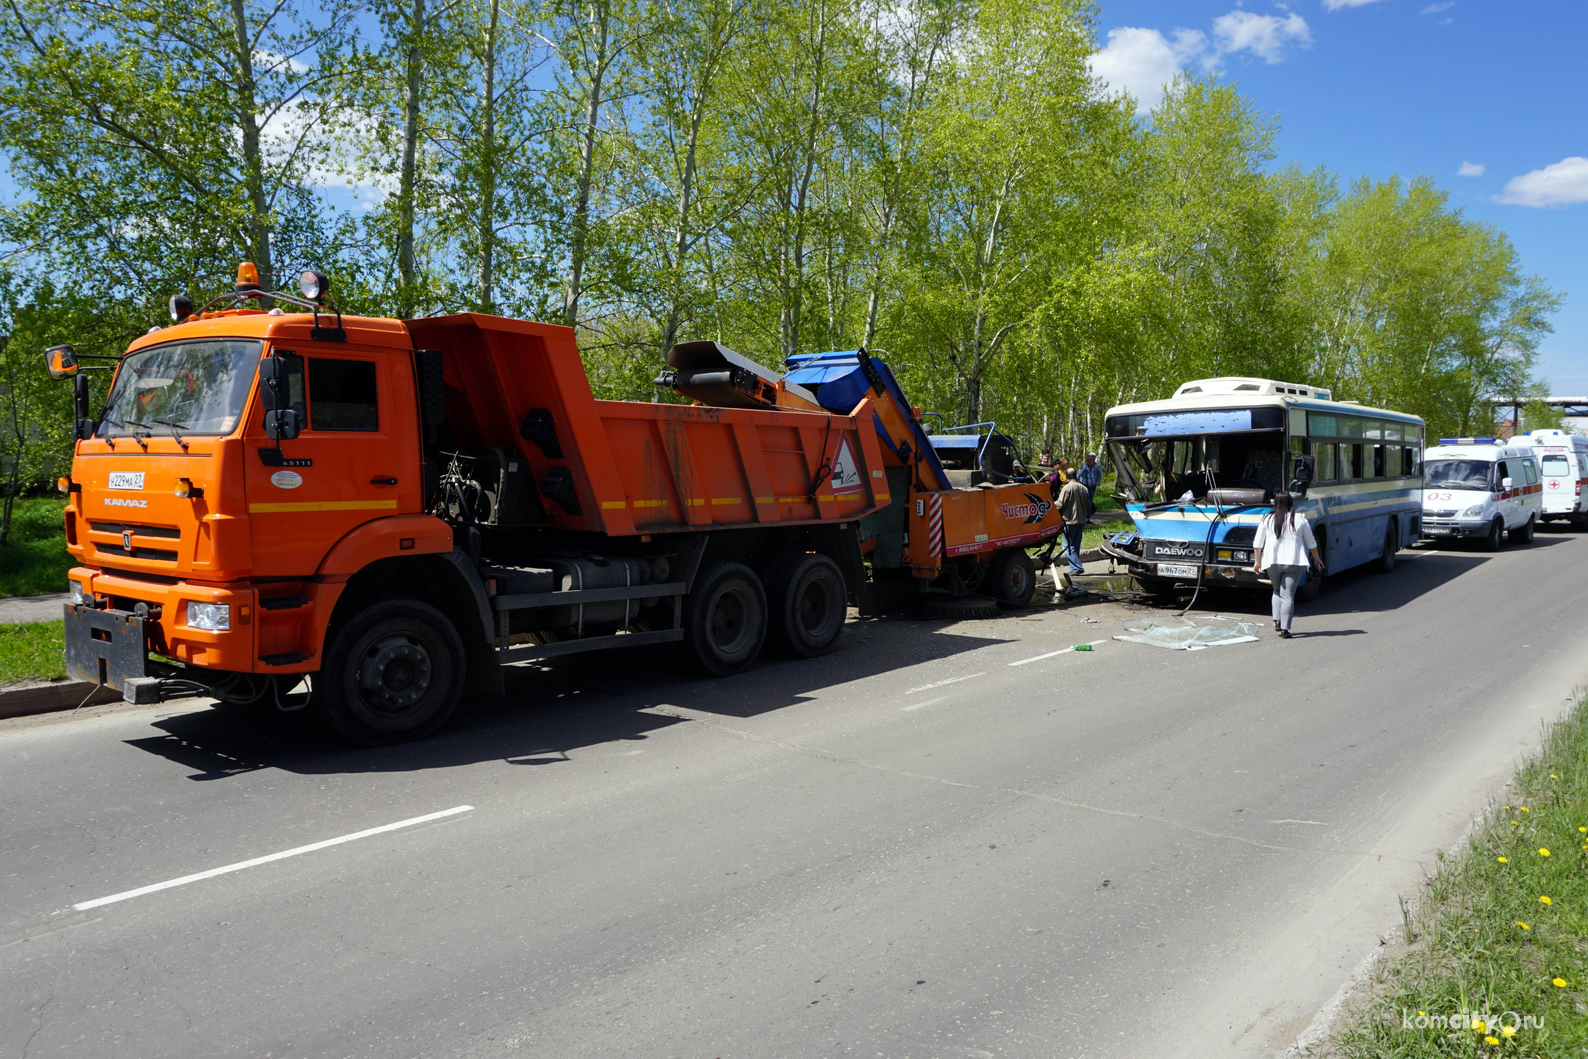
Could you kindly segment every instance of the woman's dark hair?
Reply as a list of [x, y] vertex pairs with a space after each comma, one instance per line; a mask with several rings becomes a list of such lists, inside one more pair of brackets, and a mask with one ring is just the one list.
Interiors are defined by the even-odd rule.
[[1294, 500], [1291, 494], [1287, 492], [1280, 492], [1275, 496], [1273, 504], [1273, 535], [1277, 543], [1283, 532], [1293, 527], [1294, 509]]

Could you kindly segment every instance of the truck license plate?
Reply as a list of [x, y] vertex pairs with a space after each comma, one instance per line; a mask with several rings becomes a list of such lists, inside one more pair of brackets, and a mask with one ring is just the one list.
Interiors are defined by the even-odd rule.
[[1196, 578], [1198, 569], [1193, 565], [1171, 564], [1158, 563], [1157, 568], [1158, 576]]

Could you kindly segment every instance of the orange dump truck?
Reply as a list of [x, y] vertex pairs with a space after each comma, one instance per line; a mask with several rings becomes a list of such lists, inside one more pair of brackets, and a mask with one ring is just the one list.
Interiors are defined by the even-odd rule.
[[[674, 346], [666, 382], [699, 403], [687, 405], [594, 400], [570, 328], [472, 314], [407, 321], [346, 317], [324, 308], [325, 278], [306, 272], [301, 295], [261, 291], [246, 265], [227, 308], [199, 313], [173, 298], [174, 325], [139, 338], [119, 360], [105, 405], [94, 415], [73, 349], [48, 350], [52, 375], [77, 378], [77, 438], [65, 518], [72, 600], [66, 607], [67, 667], [74, 677], [117, 687], [134, 703], [192, 694], [290, 709], [310, 704], [345, 736], [369, 745], [418, 738], [443, 725], [466, 691], [499, 692], [503, 666], [598, 648], [670, 643], [699, 669], [723, 675], [750, 666], [767, 640], [789, 654], [823, 654], [839, 636], [850, 601], [874, 609], [905, 596], [983, 588], [1011, 603], [1028, 602], [1035, 582], [1023, 547], [1059, 532], [1057, 514], [1027, 486], [954, 491], [886, 367], [858, 352], [851, 371], [807, 388], [708, 341]], [[266, 296], [292, 310], [245, 307]]]

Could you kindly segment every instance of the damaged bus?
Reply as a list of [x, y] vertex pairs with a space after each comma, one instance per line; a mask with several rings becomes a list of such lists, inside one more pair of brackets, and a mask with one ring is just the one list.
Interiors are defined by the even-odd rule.
[[[1416, 416], [1333, 401], [1329, 391], [1308, 386], [1255, 378], [1219, 378], [1184, 382], [1170, 399], [1116, 406], [1105, 417], [1106, 447], [1116, 471], [1116, 496], [1134, 522], [1134, 531], [1114, 536], [1103, 549], [1126, 568], [1143, 591], [1165, 600], [1194, 587], [1255, 587], [1260, 579], [1251, 570], [1256, 529], [1280, 489], [1297, 495], [1296, 511], [1311, 520], [1328, 575], [1370, 562], [1385, 572], [1394, 566], [1397, 551], [1420, 539], [1424, 422]], [[1325, 577], [1312, 574], [1300, 590], [1304, 601], [1315, 597]]]

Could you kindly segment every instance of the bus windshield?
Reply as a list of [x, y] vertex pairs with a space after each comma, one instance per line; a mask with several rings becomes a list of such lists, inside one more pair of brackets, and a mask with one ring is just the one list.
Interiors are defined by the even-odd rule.
[[1140, 437], [1109, 440], [1118, 473], [1118, 488], [1132, 500], [1150, 503], [1203, 499], [1210, 489], [1261, 489], [1269, 499], [1284, 487], [1283, 478], [1285, 465], [1282, 430], [1267, 430], [1224, 433], [1186, 437]]
[[1425, 472], [1425, 488], [1431, 489], [1488, 491], [1493, 462], [1478, 459], [1456, 458], [1452, 459], [1436, 459], [1427, 461]]
[[149, 348], [125, 357], [118, 368], [98, 431], [100, 437], [158, 433], [229, 435], [235, 428], [256, 373], [263, 347], [262, 342], [250, 339], [219, 339], [173, 343]]

